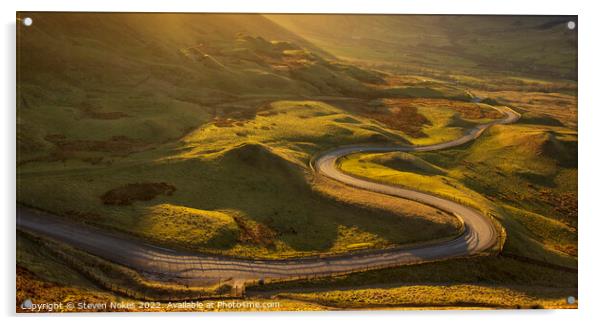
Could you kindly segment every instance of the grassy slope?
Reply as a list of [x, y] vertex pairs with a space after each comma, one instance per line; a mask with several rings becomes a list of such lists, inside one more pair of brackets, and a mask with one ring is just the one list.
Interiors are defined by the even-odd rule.
[[[341, 205], [333, 196], [314, 190], [305, 175], [309, 158], [317, 152], [343, 143], [386, 141], [404, 141], [401, 136], [361, 117], [351, 116], [338, 108], [318, 102], [286, 102], [275, 103], [250, 120], [221, 128], [215, 124], [200, 127], [178, 142], [150, 151], [125, 157], [110, 165], [83, 165], [78, 161], [31, 163], [21, 166], [18, 189], [21, 202], [83, 221], [138, 235], [162, 244], [197, 250], [254, 256], [286, 256], [345, 251], [358, 248], [383, 247], [452, 235], [459, 227], [454, 217], [437, 214], [434, 210], [414, 203], [394, 210], [376, 206], [378, 222], [374, 222], [374, 208], [357, 202], [352, 206]], [[115, 206], [103, 204], [100, 198], [107, 191], [127, 184], [140, 182], [165, 182], [177, 188], [170, 196], [160, 195], [150, 201], [140, 201], [128, 206]], [[199, 220], [200, 215], [210, 224], [195, 229], [206, 221]], [[51, 191], [58, 186], [62, 191]]]
[[[476, 125], [487, 123], [499, 117], [495, 110], [483, 104], [470, 103], [456, 104], [459, 102], [450, 102], [454, 104], [443, 103], [436, 101], [433, 102], [425, 101], [426, 102], [414, 104], [418, 107], [418, 112], [423, 115], [429, 120], [429, 125], [423, 126], [423, 131], [427, 137], [409, 139], [414, 145], [426, 145], [440, 143], [450, 141], [461, 137], [466, 129], [470, 129]], [[454, 105], [458, 105], [464, 108], [468, 111], [483, 111], [492, 114], [494, 118], [482, 117], [469, 117], [463, 116], [454, 109]]]
[[[330, 64], [326, 59], [328, 55], [259, 15], [186, 15], [152, 14], [142, 16], [126, 14], [46, 14], [30, 14], [37, 24], [29, 29], [19, 25], [18, 85], [19, 99], [18, 129], [19, 161], [35, 159], [60, 159], [76, 155], [72, 150], [56, 150], [48, 136], [64, 136], [66, 141], [104, 141], [119, 137], [104, 153], [123, 154], [178, 138], [193, 128], [212, 119], [239, 112], [248, 114], [268, 98], [313, 96], [322, 94], [339, 95], [352, 92], [365, 95], [371, 92], [363, 80], [378, 82], [378, 74], [347, 66]], [[118, 150], [113, 147], [120, 144], [122, 148]]]
[[[251, 287], [247, 291], [250, 296], [290, 298], [294, 297], [331, 306], [358, 308], [364, 303], [364, 307], [396, 307], [401, 308], [454, 307], [521, 308], [575, 308], [563, 301], [568, 296], [577, 296], [577, 278], [576, 273], [564, 270], [532, 264], [501, 256], [486, 256], [452, 260], [371, 271], [332, 278], [315, 279]], [[496, 297], [509, 299], [505, 301]]]
[[344, 171], [407, 187], [414, 188], [461, 201], [498, 216], [507, 231], [508, 238], [506, 252], [564, 265], [576, 265], [577, 222], [576, 215], [576, 140], [574, 131], [556, 127], [525, 125], [495, 126], [475, 142], [458, 149], [452, 149], [439, 152], [408, 154], [359, 154], [350, 156], [340, 161], [340, 166]]
[[566, 303], [567, 289], [545, 288], [531, 288], [496, 287], [473, 285], [447, 285], [443, 286], [429, 285], [415, 285], [380, 289], [378, 288], [347, 290], [337, 290], [313, 293], [286, 293], [278, 294], [276, 298], [285, 298], [318, 303], [325, 306], [344, 308], [357, 308], [361, 309], [372, 308], [450, 308], [508, 308], [512, 309], [521, 308], [576, 308], [576, 304], [572, 306]]
[[441, 84], [421, 87], [387, 86], [384, 74], [333, 61], [328, 54], [259, 15], [202, 15], [202, 25], [196, 15], [149, 14], [142, 17], [128, 14], [31, 14], [39, 23], [29, 29], [19, 25], [18, 84], [19, 104], [17, 142], [19, 164], [34, 161], [61, 161], [72, 159], [110, 163], [121, 156], [150, 149], [179, 138], [200, 125], [213, 121], [227, 121], [253, 118], [263, 104], [279, 98], [303, 98], [352, 96], [358, 98], [427, 96], [432, 97], [453, 96], [467, 99], [465, 92]]
[[[144, 301], [126, 297], [105, 290], [96, 286], [76, 270], [65, 265], [63, 260], [58, 258], [45, 247], [29, 237], [18, 233], [17, 238], [18, 243], [17, 257], [18, 257], [16, 282], [17, 286], [16, 307], [16, 312], [30, 312], [20, 308], [21, 303], [27, 299], [31, 300], [35, 303], [46, 301], [57, 302], [63, 302], [63, 309], [55, 310], [56, 312], [107, 311], [136, 311], [140, 312], [159, 311], [227, 311], [238, 310], [242, 311], [313, 310], [321, 310], [325, 308], [316, 304], [284, 299], [279, 301], [277, 305], [268, 305], [260, 307], [225, 308], [209, 307], [208, 303], [214, 302], [214, 300], [202, 301], [204, 308], [191, 308], [185, 305], [178, 305], [170, 306], [163, 304], [157, 308], [149, 309], [144, 307]], [[91, 305], [97, 304], [120, 303], [123, 307], [115, 309], [111, 308], [95, 307], [87, 310], [77, 309], [67, 309], [66, 302], [83, 301]], [[265, 299], [252, 299], [253, 303], [267, 304], [274, 301]]]

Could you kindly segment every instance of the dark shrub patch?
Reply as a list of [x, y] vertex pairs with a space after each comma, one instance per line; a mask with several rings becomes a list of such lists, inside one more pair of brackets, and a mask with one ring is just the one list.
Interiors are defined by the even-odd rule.
[[161, 194], [166, 195], [170, 195], [177, 189], [173, 186], [163, 182], [162, 182], [160, 183], [139, 183], [129, 184], [110, 190], [101, 196], [101, 199], [104, 204], [111, 205], [129, 205], [135, 201], [147, 201], [152, 199]]

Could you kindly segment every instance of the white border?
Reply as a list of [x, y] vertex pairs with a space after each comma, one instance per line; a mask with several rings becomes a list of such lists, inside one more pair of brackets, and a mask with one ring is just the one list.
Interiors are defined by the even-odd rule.
[[[9, 317], [8, 322], [39, 323], [81, 324], [82, 320], [73, 316], [53, 315], [49, 317], [14, 317], [14, 234], [15, 170], [15, 11], [126, 11], [149, 12], [219, 12], [360, 13], [453, 14], [579, 14], [579, 151], [580, 155], [579, 176], [579, 207], [580, 211], [579, 244], [580, 266], [579, 311], [440, 311], [293, 313], [189, 314], [158, 314], [148, 315], [134, 314], [122, 315], [129, 322], [146, 322], [162, 324], [172, 317], [187, 322], [220, 322], [244, 324], [251, 322], [300, 324], [310, 322], [335, 322], [343, 324], [363, 324], [367, 322], [404, 323], [416, 322], [425, 323], [502, 324], [530, 322], [552, 324], [587, 323], [600, 323], [601, 317], [596, 313], [599, 301], [600, 283], [599, 241], [601, 226], [597, 194], [602, 183], [599, 170], [602, 165], [599, 151], [602, 135], [597, 131], [602, 120], [602, 106], [599, 99], [602, 72], [600, 68], [600, 37], [602, 13], [595, 1], [565, 0], [528, 1], [522, 0], [488, 1], [482, 0], [387, 0], [354, 1], [348, 0], [297, 1], [293, 2], [258, 0], [254, 1], [228, 0], [195, 2], [191, 0], [149, 1], [100, 0], [95, 2], [58, 0], [14, 0], [10, 3], [2, 2], [2, 69], [1, 88], [5, 106], [0, 109], [3, 126], [0, 131], [3, 142], [1, 206], [4, 212], [3, 216], [4, 252], [3, 256], [1, 305], [3, 317]], [[125, 320], [108, 313], [84, 320], [93, 324]], [[189, 316], [202, 317], [194, 320]]]
[[139, 2], [135, 1], [118, 1], [113, 0], [92, 2], [60, 0], [56, 1], [32, 0], [21, 0], [16, 6], [18, 10], [56, 11], [124, 11], [163, 12], [212, 12], [285, 13], [392, 13], [419, 14], [423, 13], [432, 14], [482, 14], [486, 13], [495, 14], [577, 14], [579, 10], [578, 1], [544, 1], [546, 2], [512, 0], [500, 1], [466, 0], [428, 0], [416, 1], [400, 0], [396, 1], [386, 0], [375, 0], [365, 1], [351, 0], [297, 1], [293, 2], [261, 0], [250, 1], [238, 0], [200, 1], [196, 2], [188, 0], [152, 1]]

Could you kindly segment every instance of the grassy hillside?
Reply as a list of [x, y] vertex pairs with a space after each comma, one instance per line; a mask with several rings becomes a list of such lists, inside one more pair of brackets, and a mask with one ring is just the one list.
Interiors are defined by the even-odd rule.
[[566, 16], [466, 16], [390, 15], [265, 15], [272, 20], [341, 58], [381, 65], [394, 66], [401, 70], [412, 71], [429, 69], [458, 72], [463, 71], [477, 71], [500, 72], [511, 74], [543, 75], [564, 78], [576, 78], [576, 51], [577, 33], [566, 28], [566, 23], [570, 20], [577, 21], [576, 17]]
[[532, 290], [521, 288], [495, 287], [471, 285], [456, 285], [448, 286], [419, 285], [415, 286], [405, 286], [383, 289], [375, 288], [351, 290], [337, 290], [313, 293], [279, 293], [276, 298], [285, 298], [318, 303], [325, 306], [344, 308], [356, 308], [360, 309], [373, 308], [454, 308], [468, 309], [489, 308], [529, 309], [550, 308], [571, 308], [566, 302], [567, 289], [547, 289], [545, 297], [541, 297], [541, 290]]
[[140, 236], [161, 244], [200, 251], [209, 251], [228, 254], [273, 257], [341, 252], [359, 248], [384, 247], [452, 235], [461, 227], [455, 217], [443, 214], [429, 207], [409, 202], [402, 208], [373, 207], [359, 199], [343, 205], [336, 196], [315, 188], [306, 175], [309, 158], [319, 151], [344, 143], [384, 141], [404, 141], [400, 135], [360, 116], [353, 116], [338, 108], [318, 102], [281, 101], [268, 105], [252, 119], [237, 122], [217, 121], [200, 127], [179, 141], [164, 145], [157, 149], [93, 164], [84, 161], [72, 160], [57, 162], [32, 162], [20, 166], [18, 193], [20, 202], [72, 218]]
[[[16, 312], [22, 312], [21, 303], [25, 300], [63, 302], [62, 309], [56, 309], [51, 312], [107, 312], [148, 311], [148, 301], [129, 297], [108, 290], [97, 285], [97, 282], [92, 282], [75, 268], [65, 265], [65, 261], [60, 258], [47, 247], [29, 236], [18, 236], [17, 255], [18, 259], [16, 279], [17, 294], [16, 299]], [[189, 304], [154, 306], [153, 311], [215, 311], [226, 311], [238, 310], [242, 311], [283, 310], [323, 310], [324, 307], [311, 303], [283, 299], [264, 308], [259, 308], [251, 306], [232, 309], [226, 308], [210, 307], [204, 303], [214, 302], [216, 300], [202, 301], [204, 309], [194, 308]], [[85, 309], [81, 308], [68, 308], [66, 302], [80, 301], [88, 303]], [[121, 304], [118, 308], [102, 307], [109, 302]], [[270, 303], [269, 299], [253, 299], [253, 302]], [[134, 293], [132, 282], [128, 288]], [[120, 281], [113, 274], [115, 282]], [[110, 268], [119, 268], [111, 264]], [[144, 292], [149, 292], [148, 288]]]
[[[140, 151], [169, 140], [177, 139], [193, 128], [212, 119], [239, 113], [250, 114], [245, 108], [256, 106], [267, 98], [293, 96], [357, 94], [369, 94], [371, 89], [363, 84], [365, 80], [379, 82], [378, 74], [328, 62], [315, 47], [258, 15], [186, 15], [152, 14], [142, 16], [130, 14], [30, 14], [37, 23], [29, 28], [19, 25], [18, 86], [19, 109], [18, 120], [19, 161], [44, 158], [41, 153], [50, 153], [51, 158], [59, 159], [80, 148], [119, 154]], [[250, 96], [247, 103], [242, 99]]]
[[564, 128], [539, 125], [506, 125], [493, 127], [474, 143], [457, 148], [442, 151], [417, 153], [357, 154], [343, 158], [339, 163], [343, 171], [406, 187], [414, 188], [463, 202], [498, 217], [507, 230], [508, 239], [505, 252], [565, 265], [576, 265], [577, 247], [577, 178], [576, 133]]
[[416, 87], [388, 84], [383, 73], [338, 62], [323, 51], [260, 15], [190, 15], [150, 14], [142, 16], [131, 14], [30, 14], [31, 18], [37, 21], [31, 28], [19, 25], [18, 85], [18, 161], [61, 160], [77, 157], [94, 161], [100, 155], [121, 156], [146, 150], [179, 138], [200, 125], [213, 121], [253, 118], [262, 104], [278, 98], [354, 97], [371, 99], [381, 97], [456, 97], [467, 100], [465, 91], [442, 85]]
[[543, 266], [502, 256], [488, 256], [453, 260], [372, 271], [330, 278], [303, 280], [287, 283], [261, 285], [248, 288], [247, 292], [252, 297], [298, 299], [304, 302], [318, 303], [328, 307], [349, 308], [393, 308], [397, 309], [460, 308], [511, 308], [515, 309], [566, 308], [576, 308], [576, 304], [568, 304], [565, 299], [569, 296], [577, 297], [577, 278], [575, 272], [548, 266]]

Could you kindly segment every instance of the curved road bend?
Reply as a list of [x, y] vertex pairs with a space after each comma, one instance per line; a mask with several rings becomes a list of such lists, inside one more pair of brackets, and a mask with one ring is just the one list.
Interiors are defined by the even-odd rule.
[[519, 119], [520, 115], [508, 108], [497, 108], [506, 114], [506, 118], [491, 123], [478, 126], [465, 135], [453, 141], [429, 146], [417, 147], [385, 147], [351, 146], [329, 151], [315, 160], [314, 167], [316, 172], [355, 187], [425, 203], [454, 214], [463, 219], [465, 227], [464, 233], [456, 238], [432, 244], [350, 253], [327, 257], [316, 257], [276, 260], [246, 259], [175, 251], [154, 246], [135, 239], [80, 224], [72, 223], [50, 214], [18, 206], [17, 211], [17, 225], [20, 229], [43, 235], [72, 245], [78, 248], [116, 263], [124, 265], [144, 273], [159, 276], [164, 279], [201, 283], [230, 280], [241, 282], [262, 279], [283, 279], [310, 276], [326, 276], [374, 268], [380, 268], [396, 265], [403, 265], [476, 254], [488, 249], [497, 243], [497, 233], [490, 219], [473, 209], [452, 201], [428, 194], [398, 187], [373, 182], [344, 174], [335, 167], [337, 159], [348, 154], [360, 152], [423, 151], [439, 150], [463, 144], [477, 138], [485, 129], [494, 124], [511, 123]]

